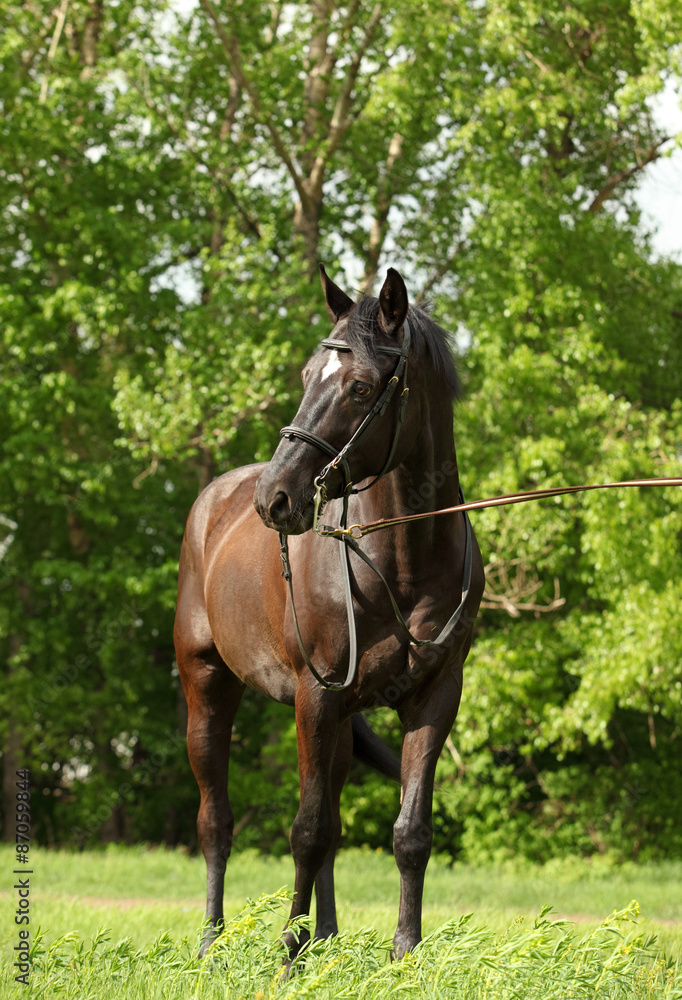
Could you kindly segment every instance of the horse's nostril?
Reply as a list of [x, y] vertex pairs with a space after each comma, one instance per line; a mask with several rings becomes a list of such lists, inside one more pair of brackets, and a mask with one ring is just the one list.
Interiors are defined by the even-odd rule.
[[290, 497], [284, 491], [279, 491], [275, 496], [269, 507], [269, 514], [273, 521], [277, 522], [286, 519], [291, 513]]

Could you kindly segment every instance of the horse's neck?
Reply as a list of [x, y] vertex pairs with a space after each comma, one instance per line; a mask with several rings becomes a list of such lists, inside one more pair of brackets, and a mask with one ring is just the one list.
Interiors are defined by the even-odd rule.
[[[455, 505], [459, 502], [459, 481], [450, 409], [437, 421], [429, 420], [424, 421], [414, 447], [401, 464], [364, 495], [363, 512], [367, 521], [428, 512]], [[461, 541], [459, 520], [446, 517], [425, 519], [379, 532], [406, 573], [425, 571], [435, 555], [458, 547]]]

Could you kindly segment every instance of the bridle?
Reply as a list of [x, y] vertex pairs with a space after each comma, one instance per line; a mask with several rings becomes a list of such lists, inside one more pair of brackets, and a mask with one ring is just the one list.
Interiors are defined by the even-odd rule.
[[[407, 361], [411, 343], [411, 331], [407, 318], [403, 326], [403, 337], [400, 347], [379, 345], [375, 348], [378, 353], [397, 357], [396, 367], [380, 395], [348, 442], [339, 450], [315, 433], [295, 425], [289, 425], [280, 429], [280, 437], [291, 440], [297, 438], [315, 446], [333, 458], [315, 480], [316, 495], [319, 499], [316, 511], [327, 503], [326, 478], [334, 470], [340, 470], [344, 478], [344, 496], [361, 491], [353, 489], [348, 458], [365, 437], [375, 420], [384, 414], [401, 380], [403, 384], [399, 407], [399, 411], [389, 452], [381, 471], [362, 491], [368, 489], [388, 471], [396, 450], [409, 394], [407, 383]], [[352, 348], [346, 341], [330, 338], [321, 341], [321, 347], [338, 351], [352, 353]]]
[[[407, 383], [407, 364], [411, 343], [410, 323], [406, 317], [400, 347], [378, 345], [375, 349], [378, 353], [397, 357], [395, 369], [380, 395], [348, 442], [339, 450], [314, 432], [295, 425], [289, 425], [280, 429], [280, 436], [289, 440], [299, 439], [316, 447], [332, 458], [315, 480], [313, 530], [320, 536], [337, 538], [343, 551], [341, 561], [349, 631], [349, 666], [344, 683], [329, 682], [318, 673], [304, 646], [295, 607], [287, 535], [279, 533], [283, 575], [288, 584], [297, 641], [304, 661], [318, 682], [328, 690], [339, 691], [347, 689], [354, 681], [357, 669], [357, 635], [350, 578], [350, 548], [377, 574], [385, 587], [398, 623], [412, 645], [419, 646], [443, 645], [461, 616], [470, 589], [472, 564], [472, 532], [468, 516], [465, 512], [465, 545], [462, 596], [459, 606], [436, 638], [432, 640], [417, 639], [410, 632], [388, 583], [380, 569], [359, 547], [356, 539], [347, 527], [348, 500], [350, 496], [369, 489], [389, 470], [396, 452], [409, 395]], [[383, 416], [402, 379], [403, 385], [392, 440], [387, 457], [380, 472], [360, 490], [354, 488], [348, 459], [368, 433], [377, 420]], [[326, 479], [334, 469], [340, 471], [343, 477], [343, 507], [338, 529], [319, 524], [319, 518], [328, 500]], [[328, 338], [321, 342], [321, 347], [344, 352], [353, 352], [347, 341]]]

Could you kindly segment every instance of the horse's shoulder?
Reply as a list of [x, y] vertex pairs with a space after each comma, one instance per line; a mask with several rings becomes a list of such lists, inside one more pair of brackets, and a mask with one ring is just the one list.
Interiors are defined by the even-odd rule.
[[193, 505], [187, 522], [186, 537], [189, 542], [196, 541], [203, 543], [232, 502], [244, 502], [250, 505], [255, 484], [264, 467], [264, 463], [260, 463], [233, 469], [219, 476], [206, 486]]
[[239, 487], [250, 482], [254, 484], [262, 473], [266, 463], [257, 463], [233, 469], [226, 472], [217, 477], [208, 484], [197, 499], [195, 506], [201, 502], [212, 506], [228, 497]]

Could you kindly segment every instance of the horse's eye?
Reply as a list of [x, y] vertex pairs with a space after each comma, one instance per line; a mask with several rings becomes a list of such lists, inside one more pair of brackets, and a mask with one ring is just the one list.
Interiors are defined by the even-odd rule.
[[356, 381], [353, 385], [353, 391], [356, 396], [362, 397], [366, 397], [370, 395], [372, 391], [372, 386], [366, 383]]

